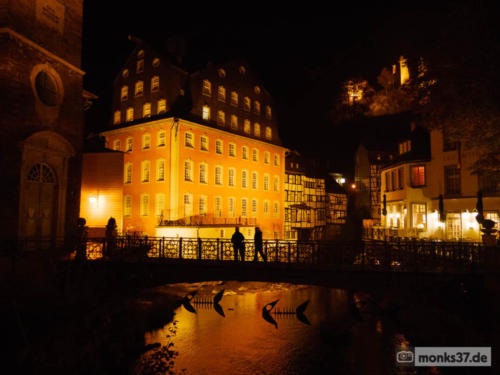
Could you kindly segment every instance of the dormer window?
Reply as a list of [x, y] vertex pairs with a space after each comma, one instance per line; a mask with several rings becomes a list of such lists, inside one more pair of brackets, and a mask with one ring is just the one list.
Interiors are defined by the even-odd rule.
[[410, 140], [406, 140], [404, 141], [399, 143], [399, 154], [401, 155], [406, 153], [410, 151], [411, 151], [411, 142]]

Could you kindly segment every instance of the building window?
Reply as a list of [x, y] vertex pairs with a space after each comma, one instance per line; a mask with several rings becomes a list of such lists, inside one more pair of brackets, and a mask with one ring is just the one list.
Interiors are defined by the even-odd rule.
[[144, 69], [144, 60], [142, 59], [137, 61], [136, 69], [136, 73], [143, 73]]
[[122, 111], [118, 110], [114, 112], [114, 119], [113, 123], [115, 124], [119, 124], [121, 121], [121, 112]]
[[211, 82], [208, 80], [203, 80], [202, 89], [202, 94], [207, 96], [211, 96]]
[[274, 182], [273, 186], [274, 188], [274, 192], [279, 192], [280, 190], [280, 180], [279, 176], [274, 176]]
[[206, 105], [205, 104], [202, 108], [202, 116], [203, 120], [210, 120], [210, 107]]
[[151, 116], [151, 103], [144, 103], [143, 106], [143, 117], [145, 117], [146, 118]]
[[128, 69], [124, 69], [122, 72], [122, 77], [124, 78], [128, 78], [129, 76], [129, 71]]
[[238, 106], [238, 93], [236, 91], [232, 91], [231, 94], [231, 100], [230, 104], [233, 106]]
[[280, 162], [280, 158], [279, 155], [275, 154], [274, 157], [274, 166], [279, 166]]
[[193, 208], [192, 203], [192, 195], [190, 194], [185, 194], [184, 197], [184, 215], [185, 217], [189, 217], [192, 216], [193, 213], [192, 212]]
[[218, 110], [217, 113], [217, 124], [220, 126], [225, 126], [225, 112], [221, 110]]
[[160, 63], [160, 59], [156, 57], [156, 58], [153, 59], [152, 64], [153, 67], [159, 67]]
[[133, 139], [132, 137], [128, 137], [126, 140], [126, 149], [125, 151], [129, 152], [133, 150]]
[[248, 160], [248, 147], [244, 146], [242, 148], [242, 159]]
[[201, 136], [200, 141], [200, 149], [203, 151], [208, 151], [209, 149], [208, 137], [204, 136]]
[[192, 182], [193, 180], [193, 165], [192, 161], [186, 160], [184, 163], [184, 180]]
[[391, 176], [391, 182], [392, 190], [396, 190], [397, 189], [396, 180], [397, 182], [396, 175], [396, 170], [394, 170], [390, 172]]
[[494, 221], [496, 224], [495, 228], [499, 229], [499, 216], [497, 211], [485, 211], [484, 214], [484, 218], [487, 219]]
[[234, 157], [236, 157], [236, 145], [233, 143], [229, 143], [229, 147], [228, 152], [229, 152], [229, 156]]
[[392, 180], [391, 179], [390, 172], [386, 172], [385, 175], [385, 182], [386, 186], [385, 191], [390, 191], [392, 190], [392, 186], [391, 184]]
[[267, 217], [269, 217], [269, 202], [268, 200], [264, 200], [263, 211], [264, 211], [264, 215]]
[[151, 145], [151, 138], [150, 134], [146, 133], [147, 134], [143, 134], [142, 139], [142, 149], [149, 149]]
[[143, 81], [137, 81], [135, 84], [135, 95], [136, 97], [141, 96], [143, 95], [143, 91], [144, 87]]
[[115, 151], [119, 151], [120, 149], [120, 140], [115, 140], [113, 144], [113, 148]]
[[259, 137], [260, 137], [261, 133], [261, 128], [259, 123], [254, 123], [254, 136]]
[[144, 184], [145, 183], [150, 181], [150, 162], [148, 161], [143, 161], [141, 164], [141, 180]]
[[159, 90], [160, 80], [159, 76], [153, 76], [151, 79], [151, 91], [154, 92], [158, 91]]
[[444, 180], [445, 194], [450, 195], [456, 194], [460, 194], [461, 190], [461, 180], [460, 169], [456, 165], [444, 166]]
[[226, 76], [226, 72], [223, 68], [219, 68], [221, 69], [218, 69], [218, 74], [220, 78], [225, 78]]
[[398, 170], [398, 183], [399, 189], [404, 189], [404, 168], [402, 167], [401, 166]]
[[249, 97], [244, 97], [244, 110], [249, 112], [251, 108], [251, 101]]
[[241, 216], [243, 217], [247, 217], [247, 198], [242, 198], [241, 203]]
[[125, 164], [124, 179], [124, 183], [127, 184], [131, 184], [132, 182], [132, 163], [129, 162]]
[[141, 197], [141, 205], [140, 209], [141, 213], [141, 216], [149, 216], [149, 195], [147, 194], [142, 194]]
[[243, 65], [241, 66], [240, 66], [238, 70], [240, 71], [238, 72], [242, 75], [245, 75], [246, 71], [246, 69]]
[[143, 51], [142, 49], [138, 51], [137, 56], [138, 59], [142, 59], [144, 56], [144, 49]]
[[448, 212], [446, 215], [446, 238], [449, 240], [457, 240], [461, 239], [462, 235], [461, 214], [458, 212]]
[[121, 101], [125, 101], [128, 100], [128, 86], [124, 85], [126, 86], [122, 86], [121, 91]]
[[270, 164], [270, 153], [267, 151], [265, 151], [264, 154], [264, 163], [266, 164]]
[[126, 217], [130, 217], [132, 212], [132, 199], [131, 195], [125, 195], [124, 198], [124, 216]]
[[214, 216], [218, 218], [222, 217], [222, 197], [218, 196], [216, 196], [215, 199], [215, 214]]
[[163, 159], [158, 159], [157, 161], [156, 176], [157, 178], [155, 179], [159, 182], [163, 182], [165, 179], [165, 160]]
[[267, 140], [272, 140], [272, 128], [268, 126], [267, 126], [265, 130], [265, 136]]
[[257, 201], [256, 199], [252, 199], [252, 216], [253, 218], [257, 217]]
[[133, 121], [134, 119], [134, 111], [133, 107], [129, 107], [126, 112], [126, 121], [129, 122]]
[[252, 189], [257, 189], [258, 187], [258, 179], [257, 172], [252, 172]]
[[215, 150], [216, 154], [218, 154], [222, 155], [223, 153], [223, 142], [220, 140], [216, 140], [215, 146]]
[[248, 172], [245, 170], [242, 171], [242, 175], [241, 182], [242, 188], [248, 188], [248, 183], [247, 176]]
[[264, 174], [263, 187], [265, 191], [269, 191], [269, 180], [270, 178], [268, 174], [266, 174], [265, 176]]
[[244, 132], [248, 134], [252, 133], [251, 132], [251, 124], [249, 120], [247, 119], [245, 119], [244, 122]]
[[228, 186], [230, 187], [234, 187], [235, 185], [235, 169], [233, 168], [229, 168], [228, 171]]
[[234, 217], [235, 215], [235, 198], [231, 197], [229, 197], [228, 200], [228, 216], [230, 217]]
[[412, 186], [414, 187], [425, 186], [426, 181], [425, 180], [425, 166], [413, 166], [412, 168], [411, 166], [412, 174]]
[[222, 173], [222, 168], [221, 166], [217, 166], [215, 169], [215, 184], [218, 185], [222, 185], [223, 178]]
[[208, 183], [207, 170], [207, 164], [203, 163], [201, 163], [199, 167], [199, 179], [200, 183], [206, 184]]
[[206, 215], [207, 213], [207, 198], [205, 195], [201, 195], [199, 198], [199, 214], [202, 215]]
[[278, 201], [274, 201], [273, 209], [274, 215], [275, 218], [279, 218], [280, 217], [279, 208], [279, 203]]
[[160, 194], [156, 194], [156, 216], [162, 218], [164, 217], [165, 203], [165, 195], [161, 193]]
[[266, 106], [266, 118], [269, 120], [273, 119], [272, 118], [272, 111], [270, 106]]
[[217, 99], [220, 101], [225, 102], [226, 98], [226, 90], [224, 86], [220, 85], [218, 87], [217, 95]]
[[157, 133], [157, 147], [164, 147], [166, 144], [166, 132], [162, 130]]
[[258, 115], [260, 115], [261, 109], [260, 102], [258, 101], [254, 101], [254, 113]]
[[189, 132], [185, 132], [185, 147], [192, 148], [194, 148], [194, 138], [193, 134]]
[[254, 148], [253, 150], [252, 148], [252, 161], [257, 162], [258, 162], [258, 150]]
[[404, 141], [399, 143], [399, 155], [404, 154], [410, 151], [411, 151], [411, 142], [410, 140], [406, 140]]
[[166, 99], [159, 99], [157, 103], [157, 112], [158, 114], [165, 113], [166, 111]]
[[238, 128], [238, 117], [235, 115], [231, 115], [231, 128], [235, 130], [239, 129]]
[[422, 229], [423, 231], [426, 227], [426, 204], [414, 203], [413, 202], [411, 206], [412, 212], [412, 227], [418, 229]]

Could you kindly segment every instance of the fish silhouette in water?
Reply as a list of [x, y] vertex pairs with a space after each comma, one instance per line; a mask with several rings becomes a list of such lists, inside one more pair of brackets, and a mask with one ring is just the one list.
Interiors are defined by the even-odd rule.
[[222, 290], [214, 296], [213, 301], [213, 306], [216, 312], [223, 317], [225, 317], [225, 315], [222, 307], [219, 303], [221, 300], [223, 296], [225, 289]]
[[307, 325], [311, 325], [305, 314], [305, 311], [309, 303], [309, 300], [306, 301], [297, 307], [296, 312], [297, 319], [303, 323]]
[[[218, 292], [212, 299], [209, 297], [204, 297], [196, 298], [191, 300], [192, 304], [190, 303], [191, 306], [194, 305], [201, 308], [202, 309], [209, 309], [211, 305], [217, 313], [224, 317], [225, 317], [224, 311], [222, 307], [219, 303], [222, 298], [224, 291], [223, 289], [222, 291]], [[189, 306], [185, 306], [187, 310], [192, 312], [194, 311], [189, 310]]]
[[278, 303], [279, 299], [277, 300], [272, 302], [265, 305], [262, 310], [262, 315], [263, 319], [275, 326], [276, 330], [278, 328], [277, 323], [273, 318], [271, 315], [271, 312], [276, 304]]
[[194, 308], [191, 303], [192, 298], [193, 299], [197, 292], [195, 290], [195, 292], [188, 294], [181, 300], [181, 303], [185, 309], [192, 313], [195, 313], [196, 315], [196, 311]]

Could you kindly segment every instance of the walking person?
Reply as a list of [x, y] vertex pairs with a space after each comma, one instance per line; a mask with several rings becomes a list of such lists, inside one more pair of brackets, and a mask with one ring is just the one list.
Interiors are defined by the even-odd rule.
[[106, 250], [107, 251], [103, 252], [103, 256], [112, 256], [115, 248], [116, 246], [117, 232], [117, 228], [116, 221], [113, 217], [110, 217], [106, 226], [105, 237], [105, 246], [104, 246]]
[[254, 258], [254, 262], [258, 262], [258, 254], [260, 254], [265, 263], [266, 261], [267, 263], [267, 258], [265, 254], [263, 252], [263, 245], [262, 232], [259, 227], [255, 227], [254, 241], [255, 253]]
[[231, 241], [233, 245], [234, 253], [234, 257], [235, 261], [238, 261], [238, 252], [240, 253], [241, 261], [245, 261], [245, 254], [244, 241], [245, 239], [243, 235], [239, 230], [239, 227], [236, 227], [235, 230], [234, 234], [232, 236]]

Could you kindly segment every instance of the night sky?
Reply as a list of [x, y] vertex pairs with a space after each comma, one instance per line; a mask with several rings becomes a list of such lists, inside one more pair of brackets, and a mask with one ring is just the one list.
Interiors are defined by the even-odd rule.
[[134, 47], [127, 37], [130, 34], [159, 45], [165, 45], [170, 36], [180, 36], [185, 39], [186, 49], [185, 64], [193, 68], [203, 66], [208, 61], [220, 62], [237, 57], [244, 57], [261, 76], [266, 87], [276, 100], [280, 134], [285, 146], [300, 150], [305, 154], [335, 161], [332, 168], [349, 172], [357, 139], [349, 129], [332, 124], [331, 115], [338, 97], [342, 82], [351, 77], [363, 77], [376, 86], [376, 76], [384, 66], [390, 67], [400, 55], [415, 56], [432, 46], [451, 6], [447, 2], [419, 3], [410, 2], [388, 3], [373, 2], [369, 7], [355, 1], [343, 6], [331, 1], [329, 8], [289, 2], [286, 7], [280, 8], [264, 4], [246, 2], [238, 3], [248, 8], [230, 7], [213, 2], [211, 8], [200, 8], [193, 3], [187, 6], [175, 5], [171, 2], [147, 1], [117, 2], [115, 7], [103, 7], [100, 1], [84, 1], [83, 68], [86, 72], [85, 88], [100, 97], [87, 114], [87, 132], [94, 131], [109, 125], [112, 81]]

